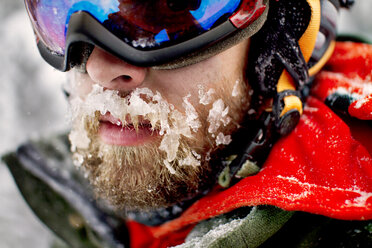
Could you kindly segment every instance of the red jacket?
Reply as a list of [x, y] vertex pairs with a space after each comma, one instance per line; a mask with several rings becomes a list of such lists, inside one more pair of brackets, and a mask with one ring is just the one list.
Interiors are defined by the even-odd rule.
[[[372, 127], [368, 121], [363, 122], [359, 120], [372, 120], [372, 45], [345, 42], [337, 44], [333, 55], [323, 71], [317, 75], [311, 95], [308, 99], [299, 124], [291, 134], [279, 140], [274, 146], [264, 166], [258, 174], [245, 178], [235, 185], [225, 190], [215, 191], [196, 202], [178, 218], [157, 227], [148, 227], [132, 221], [128, 222], [133, 247], [166, 247], [182, 243], [193, 226], [199, 222], [244, 206], [273, 205], [288, 211], [303, 211], [339, 219], [350, 220], [359, 220], [372, 219]], [[337, 100], [346, 96], [348, 100], [343, 105], [345, 116], [345, 122], [323, 102], [328, 102], [332, 107], [332, 100]]]

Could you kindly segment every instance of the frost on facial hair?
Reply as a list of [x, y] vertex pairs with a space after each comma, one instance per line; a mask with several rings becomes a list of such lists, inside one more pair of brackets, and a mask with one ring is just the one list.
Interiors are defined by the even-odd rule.
[[[222, 99], [218, 99], [218, 100], [214, 102], [212, 108], [209, 112], [208, 120], [209, 124], [208, 132], [212, 134], [212, 137], [216, 137], [216, 144], [217, 146], [222, 144], [225, 145], [229, 144], [231, 141], [231, 135], [225, 135], [220, 132], [217, 136], [215, 135], [222, 123], [225, 127], [232, 119], [227, 115], [229, 111], [229, 107], [226, 107]], [[213, 88], [209, 89], [206, 93], [203, 85], [198, 85], [199, 103], [204, 105], [208, 105], [212, 102], [215, 91]], [[236, 81], [232, 94], [235, 98], [239, 93], [238, 88], [239, 80]]]
[[216, 91], [212, 88], [205, 92], [204, 86], [202, 85], [198, 85], [199, 103], [205, 105], [207, 105], [211, 103], [213, 99], [213, 95], [215, 92]]
[[198, 119], [198, 115], [195, 109], [191, 103], [189, 101], [190, 96], [191, 98], [191, 94], [188, 94], [187, 96], [183, 98], [183, 107], [185, 108], [186, 116], [187, 117], [186, 120], [187, 124], [191, 127], [194, 132], [195, 132], [200, 128], [201, 124]]
[[175, 170], [168, 161], [169, 160], [164, 160], [164, 164], [165, 166], [171, 174], [174, 174], [172, 175], [176, 174], [176, 171]]
[[232, 142], [231, 135], [224, 135], [224, 134], [220, 132], [217, 136], [216, 139], [216, 144], [217, 146], [223, 144], [221, 145], [226, 145], [230, 144], [231, 140]]
[[239, 93], [238, 86], [239, 86], [239, 82], [241, 81], [237, 80], [236, 80], [232, 93], [232, 95], [233, 97], [237, 97]]
[[[105, 90], [100, 86], [94, 85], [91, 92], [87, 95], [85, 99], [75, 98], [71, 100], [71, 108], [72, 120], [74, 128], [69, 137], [72, 145], [73, 153], [77, 149], [88, 149], [90, 141], [84, 125], [87, 117], [93, 119], [98, 111], [102, 116], [109, 112], [113, 117], [120, 119], [124, 127], [129, 121], [136, 127], [139, 123], [139, 117], [149, 121], [154, 129], [158, 129], [160, 135], [163, 136], [159, 149], [165, 152], [167, 156], [164, 164], [173, 175], [175, 172], [172, 165], [177, 156], [180, 144], [181, 135], [188, 138], [192, 138], [192, 132], [197, 132], [200, 125], [196, 111], [189, 101], [190, 94], [184, 98], [184, 106], [186, 113], [185, 115], [175, 109], [173, 105], [164, 100], [159, 92], [153, 92], [147, 88], [137, 88], [131, 94], [124, 98], [118, 95], [119, 91]], [[194, 154], [197, 152], [190, 152], [180, 165], [184, 165], [189, 160], [192, 166], [200, 165], [200, 159]]]
[[225, 105], [222, 99], [217, 99], [213, 104], [212, 108], [209, 112], [209, 114], [207, 120], [209, 124], [208, 132], [212, 134], [212, 137], [216, 137], [216, 145], [227, 145], [232, 141], [230, 135], [226, 135], [226, 137], [224, 134], [220, 132], [217, 136], [217, 138], [215, 135], [220, 127], [222, 125], [226, 126], [227, 125], [231, 122], [231, 118], [229, 116], [228, 117], [229, 107], [225, 107]]
[[208, 132], [214, 135], [222, 124], [225, 126], [229, 123], [230, 123], [231, 119], [228, 115], [229, 109], [229, 107], [225, 107], [225, 105], [222, 99], [217, 99], [213, 104], [212, 108], [209, 112], [209, 114], [207, 120], [209, 124]]
[[190, 165], [194, 167], [195, 167], [199, 166], [200, 162], [199, 161], [201, 158], [201, 156], [194, 151], [191, 151], [184, 149], [183, 153], [187, 154], [186, 158], [185, 158], [180, 161], [180, 165], [182, 166], [186, 165]]
[[87, 149], [89, 147], [90, 141], [87, 131], [86, 131], [84, 126], [85, 122], [85, 118], [81, 118], [79, 114], [83, 111], [83, 101], [79, 98], [74, 98], [70, 103], [70, 113], [74, 128], [72, 130], [69, 135], [69, 138], [71, 142], [71, 152], [75, 152], [77, 148]]

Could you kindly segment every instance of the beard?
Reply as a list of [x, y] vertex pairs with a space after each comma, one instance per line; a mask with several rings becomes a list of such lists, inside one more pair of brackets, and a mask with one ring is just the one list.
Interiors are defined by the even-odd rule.
[[171, 165], [171, 170], [164, 165], [167, 154], [159, 149], [159, 142], [155, 142], [138, 147], [128, 147], [108, 145], [100, 142], [98, 138], [92, 138], [93, 142], [89, 149], [80, 152], [84, 157], [84, 161], [82, 165], [87, 172], [88, 170], [90, 180], [98, 197], [108, 200], [116, 209], [136, 210], [140, 209], [143, 210], [169, 206], [175, 203], [192, 197], [208, 187], [214, 180], [208, 161], [199, 161], [197, 165], [179, 163], [185, 160], [190, 156], [190, 142], [184, 138], [180, 142], [179, 149], [177, 153], [177, 157]]
[[[197, 110], [188, 101], [189, 95], [184, 98], [184, 108], [186, 113], [182, 114], [171, 105], [161, 98], [159, 93], [154, 94], [149, 90], [144, 88], [128, 95], [124, 99], [116, 92], [104, 91], [98, 88], [98, 92], [94, 93], [92, 99], [79, 100], [79, 103], [71, 102], [73, 112], [73, 129], [70, 135], [74, 160], [87, 174], [97, 198], [106, 200], [117, 210], [149, 210], [164, 207], [168, 207], [174, 204], [194, 197], [209, 189], [215, 184], [216, 175], [219, 171], [219, 166], [210, 164], [210, 158], [215, 155], [220, 148], [229, 143], [230, 134], [236, 130], [248, 107], [248, 90], [245, 83], [240, 81], [239, 85], [236, 84], [233, 90], [228, 87], [220, 92], [211, 91], [205, 92], [203, 88], [199, 89], [199, 104]], [[160, 133], [159, 137], [139, 146], [122, 146], [105, 144], [99, 137], [100, 116], [108, 112], [112, 114], [118, 109], [109, 106], [121, 106], [121, 113], [114, 114], [125, 123], [129, 120], [132, 126], [136, 128], [138, 119], [148, 121], [155, 133]], [[145, 100], [145, 106], [154, 109], [158, 108], [158, 112], [142, 113], [136, 109], [135, 111], [123, 110], [133, 104], [136, 97]], [[99, 99], [102, 103], [98, 106], [90, 106]], [[239, 98], [233, 95], [230, 90], [239, 92]], [[227, 99], [227, 107], [221, 99]], [[102, 98], [102, 94], [110, 94]], [[159, 114], [164, 116], [159, 120]], [[106, 105], [105, 109], [100, 108]]]

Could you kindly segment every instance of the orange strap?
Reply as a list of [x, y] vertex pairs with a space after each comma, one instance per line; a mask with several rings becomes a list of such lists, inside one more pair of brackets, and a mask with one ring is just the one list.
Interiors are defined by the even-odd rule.
[[[308, 62], [311, 56], [314, 49], [317, 36], [320, 27], [321, 15], [321, 9], [319, 0], [307, 0], [308, 3], [311, 9], [311, 17], [310, 22], [306, 30], [300, 39], [299, 44], [303, 55], [306, 62]], [[281, 92], [285, 90], [296, 90], [296, 86], [288, 72], [285, 69], [279, 79], [277, 87], [277, 92]], [[302, 103], [300, 99], [296, 96], [288, 96], [284, 98], [284, 108], [280, 116], [284, 115], [287, 112], [292, 109], [297, 109], [301, 115], [302, 113]]]

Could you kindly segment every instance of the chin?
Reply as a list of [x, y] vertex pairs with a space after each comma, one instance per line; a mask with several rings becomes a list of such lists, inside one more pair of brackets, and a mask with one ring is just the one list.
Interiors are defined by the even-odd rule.
[[[159, 149], [159, 142], [153, 142], [140, 146], [129, 147], [112, 145], [102, 142], [99, 137], [95, 137], [89, 149], [84, 150], [80, 149], [75, 154], [75, 156], [83, 156], [83, 160], [82, 167], [88, 175], [89, 180], [93, 187], [96, 197], [104, 200], [108, 202], [117, 210], [148, 210], [166, 207], [194, 198], [199, 195], [211, 186], [215, 181], [215, 176], [210, 176], [212, 175], [209, 161], [202, 157], [200, 159], [200, 163], [194, 165], [186, 148], [189, 148], [189, 142], [185, 140], [181, 141], [180, 148], [177, 154], [177, 158], [169, 165], [164, 165], [167, 155]], [[189, 165], [184, 161], [190, 161]]]

